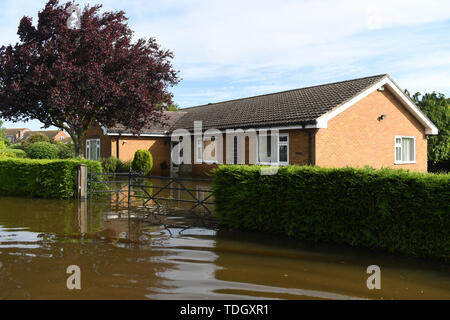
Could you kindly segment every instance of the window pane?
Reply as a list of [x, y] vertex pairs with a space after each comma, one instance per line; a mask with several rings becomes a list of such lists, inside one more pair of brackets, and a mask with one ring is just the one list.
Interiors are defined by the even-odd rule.
[[286, 146], [280, 146], [280, 162], [285, 163], [289, 162], [288, 161], [288, 147]]
[[402, 141], [402, 160], [407, 162], [414, 161], [414, 139], [410, 138], [403, 138]]
[[204, 156], [204, 160], [209, 161], [215, 161], [216, 159], [216, 142], [214, 141], [205, 141]]
[[288, 141], [288, 137], [286, 136], [280, 136], [280, 140], [278, 141], [283, 142], [287, 142]]
[[86, 142], [86, 159], [90, 160], [90, 142], [88, 139]]
[[402, 160], [401, 157], [401, 149], [400, 147], [396, 147], [396, 161], [400, 161]]

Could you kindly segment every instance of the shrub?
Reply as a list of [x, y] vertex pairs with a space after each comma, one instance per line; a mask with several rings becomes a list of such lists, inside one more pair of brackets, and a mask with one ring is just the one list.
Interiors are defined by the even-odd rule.
[[27, 156], [25, 151], [18, 149], [3, 149], [1, 150], [0, 151], [0, 158], [26, 158]]
[[132, 169], [135, 171], [139, 172], [143, 172], [147, 175], [151, 174], [153, 167], [153, 161], [151, 153], [147, 150], [137, 150], [135, 154], [132, 164]]
[[58, 158], [61, 159], [71, 159], [75, 157], [75, 151], [73, 145], [69, 144], [65, 144], [61, 142], [55, 143], [58, 150]]
[[126, 173], [130, 172], [132, 168], [132, 161], [130, 160], [122, 162], [121, 162], [119, 167], [117, 168], [117, 172]]
[[115, 157], [111, 157], [109, 158], [103, 159], [101, 160], [103, 171], [109, 173], [114, 173], [118, 172], [122, 164], [122, 161], [119, 159]]
[[46, 142], [51, 143], [55, 142], [51, 140], [47, 135], [40, 133], [33, 133], [35, 134], [31, 134], [26, 140], [22, 142], [23, 148], [25, 149], [31, 145], [32, 145], [39, 142]]
[[96, 172], [102, 172], [100, 163], [86, 160], [42, 160], [20, 159], [0, 159], [0, 196], [27, 196], [43, 198], [60, 199], [64, 199], [73, 198], [76, 194], [76, 174], [78, 167], [82, 164], [86, 164]]
[[254, 230], [308, 240], [350, 244], [355, 246], [380, 249], [417, 257], [430, 257], [450, 261], [450, 174], [439, 174], [413, 173], [401, 170], [351, 169], [330, 169], [292, 166], [280, 168], [278, 174], [271, 176], [260, 176], [260, 166], [222, 166], [215, 170], [215, 195], [216, 213], [221, 223], [232, 228], [248, 230]]
[[58, 147], [55, 145], [48, 142], [38, 142], [31, 145], [27, 146], [25, 150], [27, 155], [30, 159], [57, 159], [58, 157]]

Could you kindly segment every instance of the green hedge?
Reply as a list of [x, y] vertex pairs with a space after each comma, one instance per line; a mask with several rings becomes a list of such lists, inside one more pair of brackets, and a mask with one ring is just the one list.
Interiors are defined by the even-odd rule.
[[0, 196], [25, 196], [42, 198], [61, 199], [73, 198], [76, 194], [76, 172], [80, 164], [86, 164], [94, 169], [94, 172], [102, 172], [101, 164], [98, 162], [83, 160], [41, 160], [19, 159], [0, 159]]
[[330, 169], [293, 166], [280, 168], [278, 174], [271, 176], [261, 176], [259, 166], [222, 166], [215, 170], [215, 192], [216, 214], [222, 224], [234, 229], [252, 230], [285, 235], [299, 239], [348, 244], [355, 246], [380, 249], [416, 257], [431, 257], [450, 262], [450, 174], [439, 175], [386, 169], [381, 170], [369, 169]]
[[0, 158], [26, 158], [27, 156], [25, 151], [19, 149], [15, 149], [10, 148], [6, 149], [0, 149]]

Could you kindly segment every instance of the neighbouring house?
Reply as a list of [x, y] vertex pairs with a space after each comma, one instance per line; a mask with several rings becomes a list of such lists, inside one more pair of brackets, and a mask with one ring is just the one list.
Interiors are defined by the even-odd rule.
[[25, 133], [30, 132], [31, 132], [31, 130], [26, 128], [21, 128], [17, 129], [6, 129], [5, 132], [7, 137], [13, 145], [19, 142], [24, 137]]
[[[86, 158], [95, 160], [112, 156], [129, 161], [137, 149], [147, 149], [152, 153], [154, 160], [154, 175], [167, 175], [181, 173], [196, 176], [206, 176], [220, 161], [221, 148], [224, 161], [238, 164], [251, 163], [252, 157], [261, 163], [261, 152], [271, 155], [274, 150], [279, 165], [302, 165], [309, 164], [324, 167], [357, 167], [370, 166], [376, 168], [388, 167], [427, 172], [427, 136], [439, 134], [437, 128], [387, 74], [369, 77], [217, 103], [182, 109], [178, 112], [167, 112], [164, 124], [154, 124], [143, 130], [139, 137], [119, 126], [108, 128], [96, 125], [87, 132], [85, 151]], [[180, 166], [171, 164], [171, 149], [178, 143], [171, 141], [171, 135], [176, 130], [181, 129], [194, 134], [196, 121], [202, 121], [202, 133], [207, 133], [214, 129], [225, 136], [222, 143], [213, 136], [190, 137], [191, 147], [191, 163], [184, 163]], [[226, 141], [225, 131], [242, 129], [246, 137], [243, 143], [234, 136], [232, 141]], [[252, 129], [268, 138], [253, 140]], [[217, 146], [217, 152], [204, 153], [209, 146]], [[229, 155], [226, 150], [233, 150]]]
[[49, 137], [51, 140], [64, 142], [64, 140], [68, 138], [67, 134], [63, 131], [59, 130], [47, 130], [45, 131], [27, 131], [24, 135], [22, 139], [25, 140], [31, 136], [31, 135], [38, 134], [43, 134]]

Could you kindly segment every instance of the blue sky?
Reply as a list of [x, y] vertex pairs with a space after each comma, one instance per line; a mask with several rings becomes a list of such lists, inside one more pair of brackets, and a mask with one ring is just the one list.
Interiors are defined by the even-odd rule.
[[[162, 46], [171, 50], [175, 53], [174, 65], [184, 80], [173, 90], [176, 104], [186, 107], [208, 103], [378, 74], [389, 73], [400, 86], [412, 92], [441, 92], [450, 97], [450, 0], [386, 0], [368, 1], [346, 0], [335, 1], [329, 0], [299, 1], [289, 0], [265, 1], [248, 0], [232, 1], [171, 0], [159, 1], [131, 0], [126, 2], [113, 0], [76, 1], [81, 4], [103, 3], [105, 10], [124, 10], [129, 18], [130, 27], [135, 31], [135, 38], [155, 37]], [[16, 33], [20, 18], [25, 15], [35, 17], [38, 11], [44, 7], [46, 0], [20, 0], [10, 1], [0, 0], [0, 45], [18, 41]], [[27, 127], [37, 131], [40, 127], [39, 122], [34, 121], [30, 123], [6, 123], [5, 127]]]

